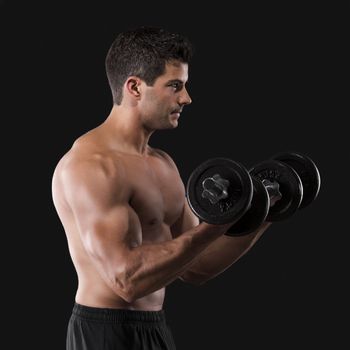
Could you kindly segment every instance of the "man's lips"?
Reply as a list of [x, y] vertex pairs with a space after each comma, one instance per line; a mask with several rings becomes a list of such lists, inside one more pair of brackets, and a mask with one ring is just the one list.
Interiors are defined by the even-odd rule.
[[175, 110], [170, 113], [172, 114], [179, 114], [183, 111], [181, 110]]

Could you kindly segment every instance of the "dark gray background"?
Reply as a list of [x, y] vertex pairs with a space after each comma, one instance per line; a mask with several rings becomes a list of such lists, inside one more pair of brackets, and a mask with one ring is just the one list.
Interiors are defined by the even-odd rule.
[[270, 4], [223, 5], [219, 2], [194, 5], [179, 2], [141, 3], [93, 2], [76, 6], [48, 2], [44, 4], [1, 1], [2, 79], [3, 94], [4, 136], [10, 136], [11, 142], [4, 145], [7, 168], [3, 192], [11, 192], [6, 201], [11, 230], [10, 256], [4, 265], [8, 282], [5, 289], [10, 298], [11, 330], [12, 349], [23, 340], [38, 349], [63, 349], [67, 324], [73, 303], [77, 280], [69, 255], [64, 233], [52, 203], [51, 178], [55, 165], [77, 137], [104, 120], [111, 108], [112, 100], [104, 70], [104, 57], [117, 32], [143, 24], [161, 26], [187, 35], [195, 45], [196, 53], [190, 68], [188, 88], [194, 103], [185, 109], [177, 129], [153, 134], [150, 144], [168, 151], [177, 164], [184, 182], [199, 163], [210, 157], [225, 155], [249, 167], [279, 151], [297, 151], [309, 155], [318, 165], [322, 180], [320, 195], [313, 204], [287, 221], [274, 224], [248, 254], [221, 275], [199, 288], [177, 281], [168, 287], [165, 306], [168, 321], [179, 349], [241, 349], [270, 348], [282, 349], [324, 346], [335, 349], [341, 348], [345, 338], [345, 324], [340, 319], [348, 314], [345, 283], [348, 278], [346, 237], [348, 233], [347, 216], [347, 129], [344, 122], [349, 115], [348, 101], [348, 22], [342, 17], [349, 9], [304, 3]]

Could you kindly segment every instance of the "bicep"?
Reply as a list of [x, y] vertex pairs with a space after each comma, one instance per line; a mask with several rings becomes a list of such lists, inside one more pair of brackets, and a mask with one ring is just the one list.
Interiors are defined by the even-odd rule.
[[193, 212], [189, 206], [187, 199], [186, 198], [183, 208], [182, 212], [180, 216], [177, 220], [171, 227], [171, 232], [173, 237], [175, 238], [179, 236], [183, 233], [199, 225], [199, 219]]
[[76, 172], [65, 178], [65, 195], [68, 203], [73, 213], [75, 222], [79, 232], [82, 243], [86, 251], [93, 260], [101, 264], [112, 265], [123, 265], [123, 257], [132, 243], [130, 239], [130, 231], [135, 229], [132, 224], [136, 222], [136, 215], [128, 204], [127, 197], [123, 191], [122, 182], [117, 178], [111, 178], [95, 169], [89, 175], [89, 171], [80, 172]]

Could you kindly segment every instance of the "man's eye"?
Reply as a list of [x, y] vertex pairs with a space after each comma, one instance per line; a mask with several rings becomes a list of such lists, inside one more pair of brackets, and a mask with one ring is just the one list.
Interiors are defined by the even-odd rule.
[[177, 83], [179, 82], [175, 82], [170, 85], [177, 90], [179, 90], [181, 88], [181, 84]]

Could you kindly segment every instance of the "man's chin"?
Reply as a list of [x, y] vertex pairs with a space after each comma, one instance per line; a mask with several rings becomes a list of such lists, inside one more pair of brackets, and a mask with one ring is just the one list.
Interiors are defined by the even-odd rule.
[[159, 130], [167, 130], [174, 129], [178, 127], [178, 122], [173, 122], [175, 123], [169, 124], [166, 126], [164, 126], [157, 129]]
[[172, 128], [177, 128], [179, 123], [178, 124], [178, 120], [173, 120], [169, 128], [171, 129]]
[[171, 114], [170, 123], [174, 129], [175, 128], [178, 126], [178, 120], [180, 116], [180, 114], [176, 113], [175, 112], [172, 116]]
[[159, 130], [163, 129], [164, 130], [169, 129], [173, 129], [178, 127], [178, 123], [179, 124], [177, 119], [175, 120], [176, 119], [171, 119], [167, 124], [160, 127]]

